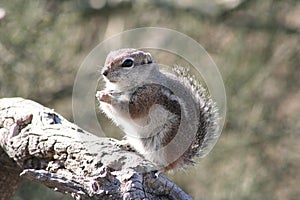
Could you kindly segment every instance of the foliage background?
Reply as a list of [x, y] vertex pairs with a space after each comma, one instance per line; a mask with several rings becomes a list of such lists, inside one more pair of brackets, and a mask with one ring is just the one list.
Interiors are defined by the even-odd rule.
[[[138, 27], [153, 26], [171, 28], [188, 35], [203, 45], [213, 58], [221, 71], [226, 87], [228, 105], [226, 125], [219, 141], [211, 153], [205, 158], [201, 160], [196, 168], [192, 168], [167, 175], [195, 199], [297, 199], [300, 195], [300, 119], [300, 2], [296, 0], [268, 0], [260, 1], [256, 0], [172, 1], [166, 0], [154, 2], [121, 0], [102, 1], [94, 0], [87, 1], [53, 0], [38, 1], [12, 0], [1, 0], [0, 5], [0, 98], [18, 96], [32, 99], [56, 110], [68, 119], [72, 121], [72, 89], [77, 70], [84, 58], [98, 43], [111, 36], [125, 30]], [[13, 199], [65, 199], [69, 198], [29, 181], [25, 181]]]

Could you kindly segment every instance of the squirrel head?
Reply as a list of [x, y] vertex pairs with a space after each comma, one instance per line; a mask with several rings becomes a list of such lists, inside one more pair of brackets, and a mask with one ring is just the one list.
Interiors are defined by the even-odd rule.
[[102, 70], [102, 74], [106, 83], [111, 85], [115, 88], [121, 88], [125, 87], [134, 86], [149, 80], [153, 79], [159, 72], [158, 66], [152, 58], [150, 53], [135, 49], [118, 49], [120, 50], [110, 52], [107, 57], [104, 66]]

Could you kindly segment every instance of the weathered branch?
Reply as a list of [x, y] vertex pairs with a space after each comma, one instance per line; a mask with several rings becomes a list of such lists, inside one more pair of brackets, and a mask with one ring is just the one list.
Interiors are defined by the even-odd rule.
[[[19, 175], [31, 179], [63, 193], [69, 193], [78, 199], [190, 199], [190, 197], [177, 186], [161, 174], [155, 170], [155, 166], [140, 155], [125, 148], [117, 140], [110, 138], [100, 138], [85, 131], [73, 124], [69, 122], [52, 110], [32, 101], [19, 98], [5, 98], [0, 100], [0, 171], [6, 172], [1, 174], [0, 193], [0, 199], [8, 199], [7, 190], [10, 194], [18, 187]], [[3, 182], [4, 180], [11, 183], [11, 185]]]

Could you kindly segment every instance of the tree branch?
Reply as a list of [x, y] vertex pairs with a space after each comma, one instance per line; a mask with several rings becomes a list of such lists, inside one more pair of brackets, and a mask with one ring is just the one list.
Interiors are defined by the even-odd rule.
[[[7, 169], [6, 173], [1, 173], [1, 180], [5, 180], [13, 182], [15, 175], [20, 173], [21, 177], [25, 177], [38, 182], [63, 193], [69, 193], [77, 199], [192, 199], [178, 187], [164, 176], [156, 171], [155, 166], [138, 154], [121, 145], [118, 140], [110, 138], [100, 138], [85, 131], [73, 124], [69, 122], [52, 110], [32, 101], [19, 98], [5, 98], [0, 100], [0, 169]], [[1, 182], [0, 187], [0, 199], [8, 199], [7, 192], [12, 193], [12, 190], [16, 190], [18, 184], [14, 184], [9, 188], [7, 184]]]

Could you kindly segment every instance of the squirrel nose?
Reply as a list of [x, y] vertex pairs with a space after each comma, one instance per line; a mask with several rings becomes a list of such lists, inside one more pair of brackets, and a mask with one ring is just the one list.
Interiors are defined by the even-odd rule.
[[102, 73], [102, 75], [107, 76], [108, 74], [108, 70], [104, 70]]

